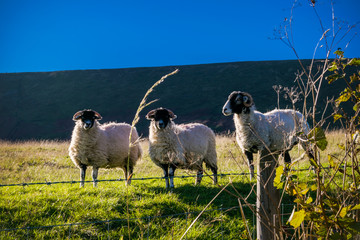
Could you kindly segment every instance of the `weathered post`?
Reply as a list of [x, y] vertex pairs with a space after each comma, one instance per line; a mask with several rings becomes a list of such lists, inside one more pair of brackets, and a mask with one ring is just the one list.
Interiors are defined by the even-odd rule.
[[256, 204], [257, 216], [257, 240], [267, 240], [276, 239], [276, 234], [278, 233], [280, 220], [279, 219], [278, 208], [280, 200], [280, 193], [278, 189], [274, 187], [273, 183], [275, 176], [275, 169], [277, 165], [278, 154], [271, 154], [266, 150], [259, 153], [257, 172], [257, 200]]

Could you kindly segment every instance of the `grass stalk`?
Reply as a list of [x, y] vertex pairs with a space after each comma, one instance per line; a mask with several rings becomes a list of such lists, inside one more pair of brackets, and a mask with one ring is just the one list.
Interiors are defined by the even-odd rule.
[[[132, 133], [135, 126], [138, 122], [140, 118], [139, 115], [141, 111], [145, 108], [158, 100], [159, 99], [153, 100], [147, 103], [147, 99], [150, 94], [154, 89], [156, 87], [162, 83], [166, 78], [177, 73], [179, 70], [177, 69], [172, 72], [168, 74], [161, 77], [161, 79], [156, 82], [148, 89], [140, 103], [133, 120], [131, 126], [131, 128], [129, 136], [129, 146], [127, 164], [127, 173], [129, 174], [129, 167], [130, 155], [131, 147], [134, 145], [139, 144], [140, 137], [133, 142], [132, 137]], [[126, 204], [127, 214], [128, 232], [128, 236], [131, 240], [130, 223], [129, 202], [129, 192], [127, 187], [126, 192]], [[130, 180], [132, 176], [132, 174], [128, 175], [125, 183], [129, 183]]]

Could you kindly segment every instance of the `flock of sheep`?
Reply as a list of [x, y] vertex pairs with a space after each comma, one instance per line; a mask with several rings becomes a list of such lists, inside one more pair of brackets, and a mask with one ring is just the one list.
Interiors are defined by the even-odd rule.
[[[146, 119], [150, 120], [149, 135], [149, 156], [154, 163], [163, 169], [166, 182], [166, 188], [174, 188], [173, 176], [176, 168], [197, 170], [196, 184], [200, 184], [203, 174], [203, 162], [212, 172], [213, 184], [217, 184], [217, 158], [215, 138], [214, 132], [208, 127], [202, 124], [194, 123], [177, 125], [173, 120], [177, 117], [171, 110], [164, 108], [158, 108], [147, 113]], [[100, 114], [92, 110], [83, 110], [76, 113], [73, 117], [75, 124], [69, 149], [70, 158], [80, 170], [80, 186], [84, 187], [85, 174], [88, 166], [92, 166], [93, 183], [96, 187], [97, 181], [98, 169], [119, 167], [123, 169], [126, 181], [129, 185], [135, 164], [142, 156], [142, 150], [139, 143], [139, 136], [135, 128], [125, 123], [110, 123], [102, 124], [98, 122], [102, 118]], [[292, 110], [274, 110], [264, 114], [255, 110], [255, 106], [251, 95], [244, 92], [237, 91], [231, 93], [222, 110], [225, 116], [234, 115], [234, 121], [236, 129], [236, 139], [238, 144], [247, 158], [252, 178], [254, 174], [253, 153], [266, 149], [272, 152], [282, 153], [286, 162], [291, 162], [289, 152], [299, 141], [310, 157], [312, 157], [306, 142], [298, 133], [308, 134], [309, 127], [304, 116], [299, 112]]]

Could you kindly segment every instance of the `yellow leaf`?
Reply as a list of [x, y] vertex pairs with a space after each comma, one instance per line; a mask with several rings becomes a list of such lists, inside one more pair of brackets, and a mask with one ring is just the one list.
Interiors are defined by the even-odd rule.
[[283, 186], [284, 182], [281, 181], [281, 177], [284, 171], [283, 172], [284, 168], [283, 166], [280, 166], [276, 168], [276, 174], [274, 180], [274, 187], [278, 188], [276, 189], [281, 189]]
[[293, 212], [289, 219], [289, 221], [290, 225], [294, 227], [294, 228], [298, 228], [304, 220], [306, 215], [305, 210], [302, 209], [302, 210], [295, 212]]
[[346, 206], [348, 207], [345, 207], [341, 210], [339, 216], [340, 214], [340, 217], [344, 218], [346, 215], [350, 207], [351, 206]]

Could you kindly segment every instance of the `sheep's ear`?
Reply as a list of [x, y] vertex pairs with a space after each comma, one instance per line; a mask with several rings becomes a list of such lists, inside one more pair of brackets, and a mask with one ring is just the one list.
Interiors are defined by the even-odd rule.
[[243, 103], [245, 107], [251, 107], [253, 104], [253, 100], [250, 94], [246, 93], [243, 93]]
[[170, 110], [166, 110], [169, 112], [169, 116], [171, 120], [173, 120], [177, 118], [177, 116]]
[[149, 120], [153, 119], [155, 116], [155, 114], [156, 110], [152, 110], [148, 112], [146, 116], [146, 119]]
[[93, 111], [95, 115], [95, 119], [100, 120], [102, 119], [102, 117], [98, 112], [94, 111]]
[[73, 119], [75, 121], [79, 120], [79, 119], [83, 114], [84, 111], [82, 110], [83, 111], [78, 111], [78, 112], [74, 114]]

